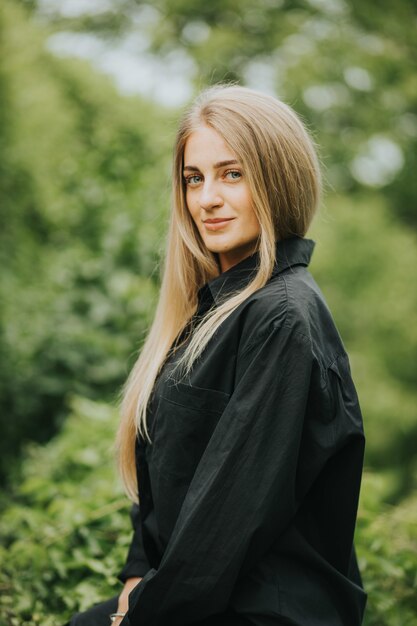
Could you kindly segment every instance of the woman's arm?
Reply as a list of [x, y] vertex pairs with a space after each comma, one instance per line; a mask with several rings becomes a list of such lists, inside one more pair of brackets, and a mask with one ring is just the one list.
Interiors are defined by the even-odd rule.
[[[142, 577], [133, 577], [126, 580], [124, 587], [120, 595], [118, 604], [117, 613], [121, 613], [125, 614], [128, 610], [128, 598], [129, 594], [134, 588], [142, 579]], [[118, 626], [121, 624], [123, 617], [117, 617], [113, 623], [113, 626]]]
[[[132, 526], [134, 531], [125, 564], [118, 576], [119, 580], [125, 584], [119, 596], [117, 613], [127, 613], [128, 609], [128, 598], [129, 594], [142, 579], [143, 575], [150, 570], [150, 566], [144, 550], [141, 527], [140, 516], [140, 509], [138, 504], [133, 503], [131, 509], [130, 514]], [[113, 621], [113, 626], [119, 626], [122, 621], [123, 617], [118, 617]]]

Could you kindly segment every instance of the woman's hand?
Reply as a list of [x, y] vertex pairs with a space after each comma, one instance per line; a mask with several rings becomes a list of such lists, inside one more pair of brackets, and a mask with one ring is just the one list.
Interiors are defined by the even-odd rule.
[[[124, 587], [122, 591], [119, 596], [118, 606], [117, 613], [126, 613], [128, 610], [128, 597], [130, 593], [133, 589], [142, 579], [142, 577], [134, 577], [126, 580]], [[117, 617], [111, 626], [119, 626], [124, 618], [122, 617]]]

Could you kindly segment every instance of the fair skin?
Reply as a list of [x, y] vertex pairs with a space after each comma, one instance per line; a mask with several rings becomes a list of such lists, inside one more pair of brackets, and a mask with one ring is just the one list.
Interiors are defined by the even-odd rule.
[[[128, 610], [128, 597], [130, 593], [133, 589], [142, 579], [141, 577], [133, 577], [126, 580], [123, 590], [119, 596], [118, 606], [117, 613], [126, 613]], [[111, 626], [119, 626], [124, 618], [121, 617], [117, 617]]]
[[237, 156], [226, 143], [220, 134], [209, 126], [201, 125], [189, 137], [185, 145], [183, 174], [186, 186], [186, 201], [188, 209], [207, 249], [217, 254], [221, 271], [224, 272], [254, 252], [260, 232], [259, 222], [254, 212], [252, 198], [242, 165]]

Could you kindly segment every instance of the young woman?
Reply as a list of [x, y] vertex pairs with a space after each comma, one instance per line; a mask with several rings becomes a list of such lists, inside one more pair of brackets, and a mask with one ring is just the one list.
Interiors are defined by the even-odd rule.
[[360, 626], [366, 601], [353, 545], [365, 441], [361, 413], [346, 351], [321, 291], [307, 269], [315, 243], [305, 237], [321, 197], [321, 174], [313, 140], [295, 112], [280, 100], [244, 87], [219, 85], [202, 92], [181, 120], [175, 146], [173, 174], [173, 203], [160, 299], [148, 338], [126, 385], [117, 441], [121, 474], [132, 501], [133, 539], [125, 567], [118, 577], [126, 585], [120, 595], [72, 618], [71, 626], [104, 626], [112, 622], [124, 626], [238, 626], [242, 625]]

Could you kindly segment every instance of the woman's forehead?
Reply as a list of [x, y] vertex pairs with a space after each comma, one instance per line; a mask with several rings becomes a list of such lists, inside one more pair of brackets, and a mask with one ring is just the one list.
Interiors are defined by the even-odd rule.
[[220, 134], [212, 128], [203, 124], [190, 134], [184, 146], [184, 168], [195, 169], [203, 164], [210, 164], [212, 166], [221, 167], [225, 161], [239, 161], [238, 157]]

